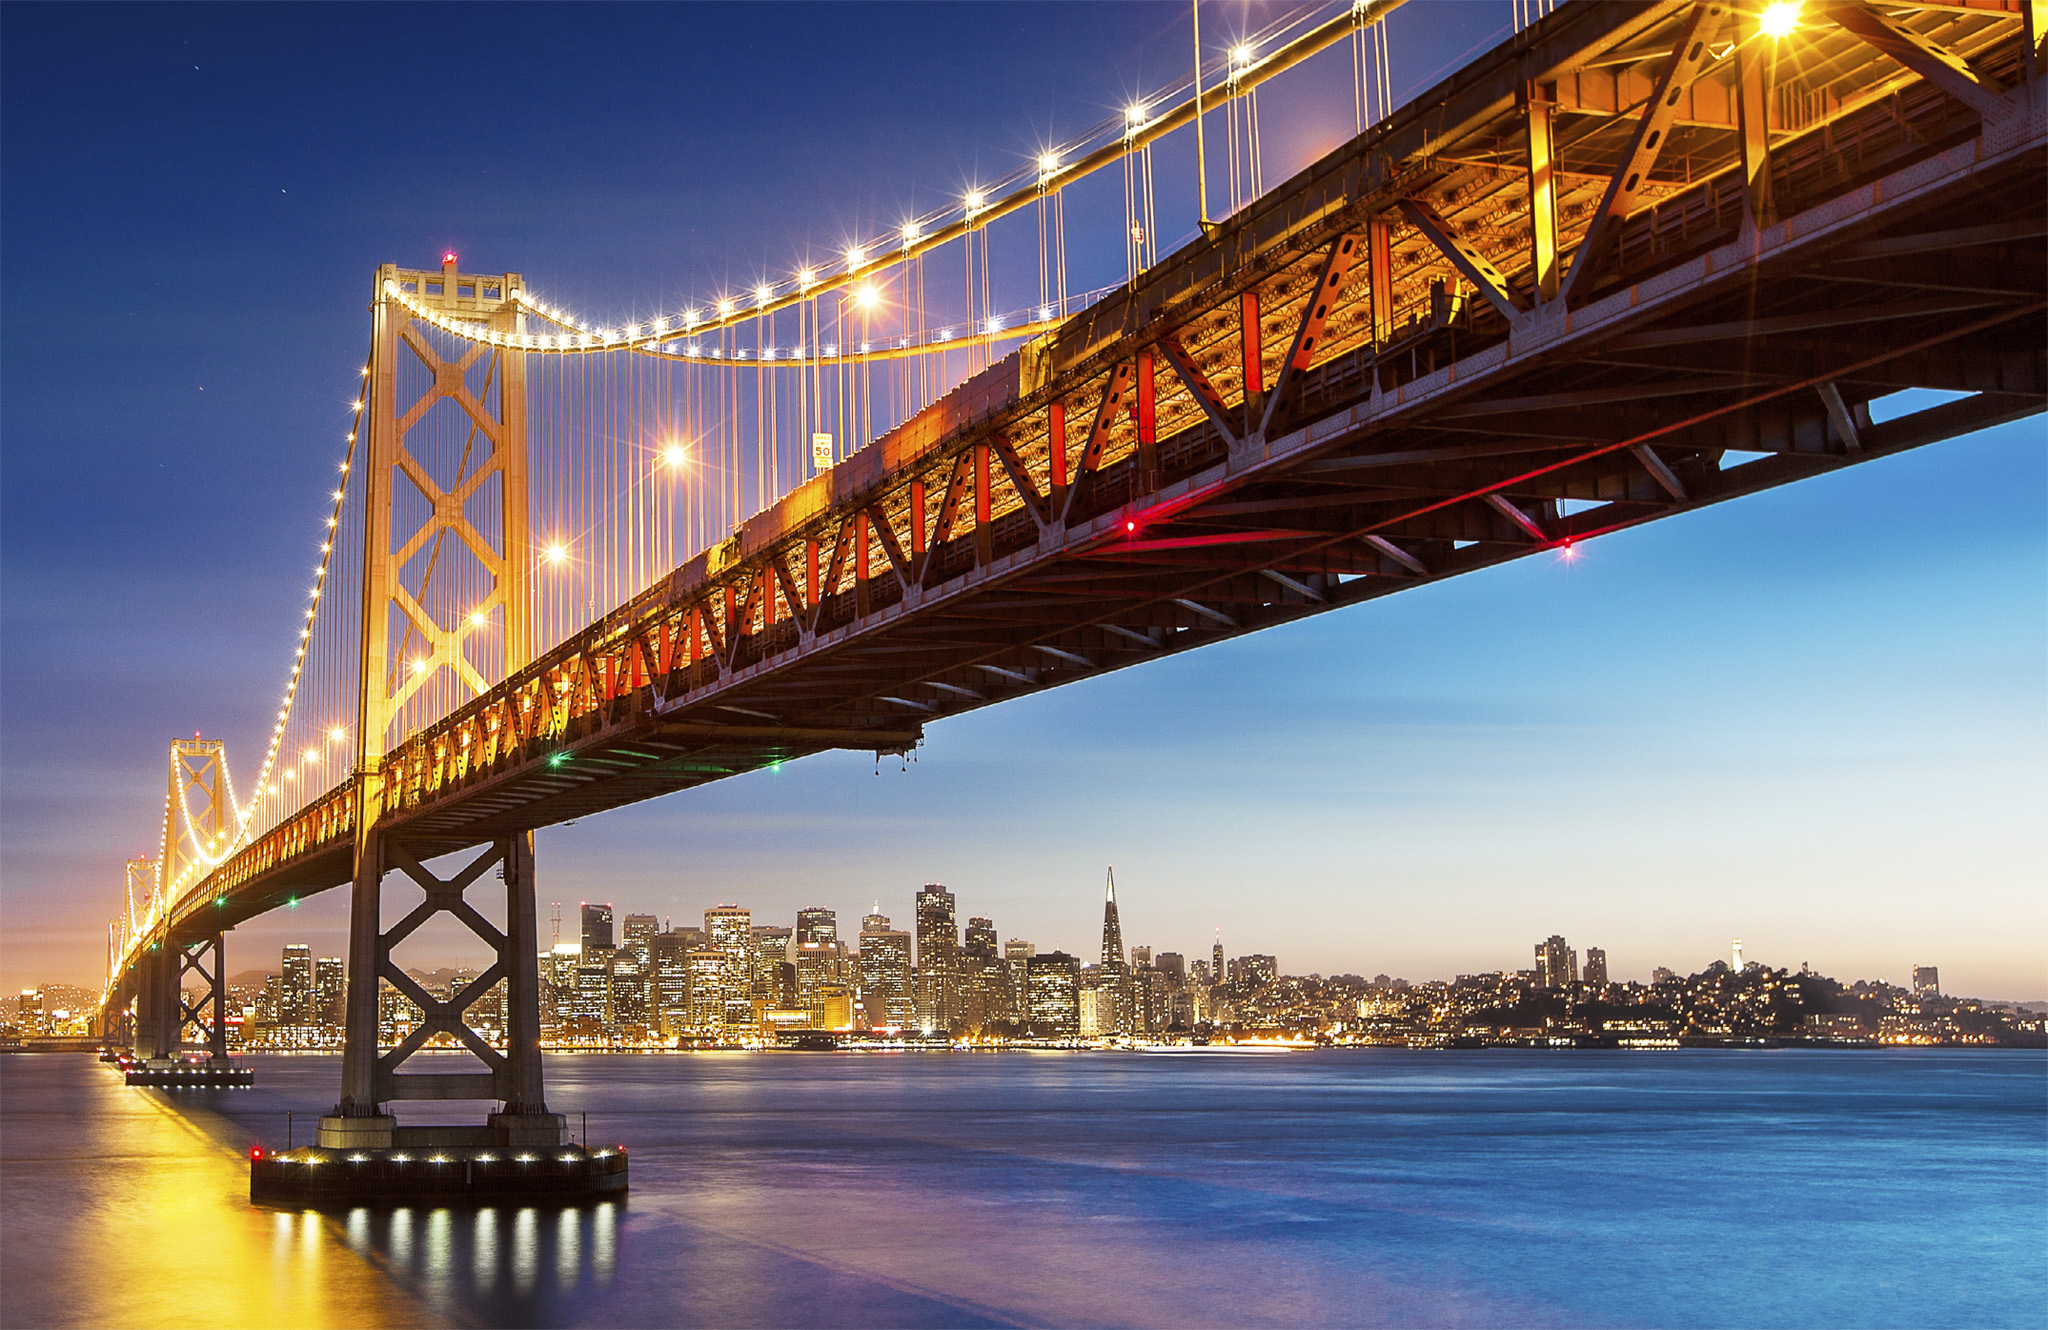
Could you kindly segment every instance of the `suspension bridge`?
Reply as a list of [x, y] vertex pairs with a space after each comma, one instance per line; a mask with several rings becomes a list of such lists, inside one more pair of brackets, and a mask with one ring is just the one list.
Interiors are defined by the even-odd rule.
[[[237, 793], [219, 740], [175, 742], [158, 856], [133, 861], [110, 941], [102, 1028], [144, 1060], [224, 1059], [222, 935], [244, 920], [333, 886], [352, 889], [343, 1086], [319, 1139], [334, 1149], [391, 1146], [394, 1100], [485, 1099], [500, 1144], [562, 1144], [541, 1075], [532, 830], [832, 748], [903, 754], [942, 718], [2028, 416], [2048, 406], [2047, 100], [2041, 0], [1930, 3], [1516, 2], [1516, 32], [1405, 105], [1391, 105], [1385, 0], [1365, 0], [1196, 55], [1186, 82], [954, 201], [749, 290], [714, 292], [665, 315], [591, 323], [513, 274], [388, 265], [373, 276], [370, 345], [270, 743], [251, 786]], [[1262, 179], [1258, 90], [1327, 50], [1351, 58], [1356, 135], [1284, 182]], [[392, 963], [391, 948], [442, 911], [474, 930], [497, 959], [478, 981], [443, 1003]], [[1150, 148], [1168, 135], [1199, 136], [1200, 208], [1186, 243], [1160, 255]], [[1123, 176], [1121, 236], [1068, 236], [1064, 197]], [[1123, 245], [1126, 280], [1103, 290], [1068, 290], [1069, 245]], [[395, 1048], [377, 1044], [379, 982], [408, 996], [426, 1019]], [[406, 1074], [399, 1066], [437, 1034], [470, 1050], [478, 1071]], [[990, 247], [1036, 247], [1037, 290], [1002, 287]], [[495, 991], [506, 1004], [502, 1045], [469, 1027], [470, 1004]], [[1906, 389], [1944, 389], [1943, 403], [1897, 415], [1870, 405]], [[505, 891], [495, 922], [465, 896], [494, 867]], [[384, 883], [400, 873], [417, 908], [386, 927]], [[425, 864], [469, 854], [447, 878]]]

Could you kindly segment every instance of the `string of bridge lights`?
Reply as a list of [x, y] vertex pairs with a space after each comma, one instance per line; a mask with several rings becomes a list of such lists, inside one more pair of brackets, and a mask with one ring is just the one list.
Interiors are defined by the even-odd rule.
[[[263, 762], [248, 804], [244, 806], [236, 795], [224, 750], [220, 757], [221, 778], [229, 802], [234, 830], [207, 843], [198, 836], [184, 780], [176, 780], [177, 812], [183, 815], [185, 836], [194, 849], [195, 859], [177, 881], [163, 884], [164, 865], [156, 867], [159, 888], [139, 932], [146, 933], [170, 902], [179, 899], [196, 874], [219, 866], [247, 843], [250, 827], [267, 802], [284, 794], [283, 784], [270, 779], [278, 765], [304, 667], [321, 598], [333, 561], [339, 526], [366, 403], [368, 365], [359, 372], [365, 384], [351, 405], [352, 421], [339, 471], [342, 479], [332, 494], [332, 503], [322, 535], [321, 554], [295, 650], [292, 665]], [[339, 742], [346, 737], [345, 727], [333, 726], [326, 735], [328, 744]], [[167, 794], [164, 815], [169, 832], [173, 810]], [[282, 778], [289, 782], [295, 773], [286, 769]], [[308, 750], [308, 766], [318, 750]]]
[[[954, 202], [903, 222], [888, 239], [851, 243], [829, 264], [805, 264], [784, 280], [759, 282], [749, 291], [686, 307], [681, 313], [596, 327], [563, 309], [535, 301], [524, 290], [507, 290], [504, 301], [552, 323], [556, 332], [515, 332], [448, 315], [426, 303], [394, 278], [382, 290], [415, 317], [455, 336], [491, 346], [541, 353], [574, 354], [627, 350], [704, 363], [848, 361], [943, 349], [952, 344], [1034, 334], [1118, 286], [1067, 299], [1067, 309], [1045, 304], [943, 329], [920, 340], [903, 336], [861, 343], [858, 351], [835, 345], [820, 356], [807, 356], [803, 345], [727, 351], [669, 344], [677, 334], [690, 338], [735, 327], [854, 284], [900, 262], [920, 257], [1119, 159], [1194, 120], [1198, 97], [1171, 101], [1198, 84], [1194, 76], [1161, 93], [1132, 102], [1119, 117], [1111, 117], [1062, 144], [1048, 148], [988, 186], [969, 187]], [[1351, 0], [1344, 13], [1260, 57], [1259, 49], [1310, 18], [1320, 6], [1304, 7], [1221, 50], [1221, 97], [1232, 98], [1380, 19], [1401, 0]], [[856, 307], [871, 308], [881, 297], [872, 283], [862, 282], [853, 292]], [[1117, 136], [1077, 157], [1113, 129]], [[1203, 103], [1205, 114], [1221, 105]]]
[[[811, 364], [914, 354], [1040, 332], [1113, 291], [1121, 284], [930, 331], [920, 338], [906, 334], [848, 344], [707, 348], [695, 339], [795, 306], [937, 249], [1143, 147], [1194, 119], [1201, 95], [1198, 73], [1177, 86], [1133, 104], [1066, 143], [1045, 149], [989, 186], [969, 188], [953, 203], [904, 221], [886, 241], [849, 244], [832, 264], [802, 266], [787, 280], [757, 283], [745, 297], [728, 294], [675, 315], [596, 328], [517, 289], [505, 292], [506, 301], [554, 326], [555, 332], [512, 332], [452, 317], [388, 280], [382, 292], [418, 319], [454, 336], [507, 349], [568, 354], [626, 350], [673, 359], [715, 363], [784, 361]], [[177, 806], [196, 856], [177, 882], [170, 882], [161, 857], [154, 866], [154, 887], [141, 922], [126, 910], [120, 928], [126, 948], [148, 933], [202, 870], [218, 867], [248, 842], [250, 828], [267, 801], [283, 797], [284, 784], [275, 780], [336, 546], [364, 411], [370, 367], [351, 407], [353, 417], [291, 668], [249, 805], [237, 799], [224, 750], [218, 759], [235, 829], [209, 843], [198, 837], [183, 781], [178, 783]], [[1230, 99], [1382, 17], [1401, 0], [1351, 0], [1345, 13], [1258, 57], [1257, 51], [1311, 18], [1320, 6], [1303, 7], [1230, 46], [1223, 54], [1222, 81], [1215, 91]], [[870, 310], [882, 297], [870, 281], [852, 290], [854, 307]], [[342, 742], [347, 729], [336, 725], [327, 731], [326, 744]], [[564, 558], [560, 545], [550, 545], [542, 557], [552, 564]], [[167, 846], [174, 808], [168, 794], [164, 811]], [[1194, 86], [1196, 97], [1154, 110]], [[1790, 0], [1778, 0], [1772, 10], [1798, 12]], [[1076, 158], [1113, 129], [1117, 135]], [[287, 761], [282, 782], [296, 775]], [[308, 749], [308, 767], [321, 751]]]

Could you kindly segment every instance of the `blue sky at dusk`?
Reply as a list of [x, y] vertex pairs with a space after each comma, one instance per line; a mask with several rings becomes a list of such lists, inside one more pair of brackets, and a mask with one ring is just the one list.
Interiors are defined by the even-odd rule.
[[[1191, 953], [1272, 951], [1287, 970], [1428, 976], [1522, 966], [1546, 933], [1605, 948], [1617, 978], [1705, 965], [1740, 934], [1751, 959], [1903, 981], [1911, 964], [1938, 963], [1950, 991], [2048, 999], [2048, 452], [2039, 418], [1592, 542], [1572, 563], [1547, 555], [935, 725], [913, 766], [837, 753], [538, 833], [542, 900], [601, 899], [685, 921], [728, 899], [780, 924], [812, 903], [907, 918], [917, 884], [942, 880], [1007, 936], [1092, 952], [1106, 864], [1115, 864], [1127, 941]], [[1182, 76], [1190, 47], [1185, 3], [1070, 6], [7, 6], [0, 14], [0, 987], [98, 980], [126, 857], [155, 850], [168, 739], [202, 729], [253, 771], [284, 679], [366, 340], [371, 274], [380, 262], [521, 271], [540, 296], [601, 317], [669, 311], [930, 207]], [[1269, 186], [1352, 132], [1351, 86], [1340, 50], [1263, 94]], [[1508, 33], [1509, 0], [1413, 1], [1390, 21], [1399, 99]], [[339, 954], [346, 900], [334, 891], [230, 937], [230, 970], [270, 965], [288, 940]], [[1192, 144], [1161, 147], [1160, 228], [1167, 243], [1194, 230]], [[1285, 12], [1230, 0], [1201, 10], [1213, 43]], [[1031, 300], [1036, 270], [997, 249], [997, 307]], [[1074, 263], [1076, 289], [1121, 276], [1114, 240]], [[1077, 194], [1072, 226], [1115, 214]]]

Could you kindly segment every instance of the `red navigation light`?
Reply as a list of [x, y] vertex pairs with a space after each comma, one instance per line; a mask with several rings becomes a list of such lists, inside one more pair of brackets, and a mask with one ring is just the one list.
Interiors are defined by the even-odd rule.
[[252, 1160], [260, 1160], [263, 1156], [263, 1148], [259, 1145], [251, 1147], [250, 1156]]
[[444, 253], [442, 262], [446, 265], [451, 265], [457, 263], [457, 254], [453, 251], [448, 251]]
[[1136, 524], [1134, 520], [1127, 520], [1125, 524], [1126, 533], [1134, 533], [1136, 529]]

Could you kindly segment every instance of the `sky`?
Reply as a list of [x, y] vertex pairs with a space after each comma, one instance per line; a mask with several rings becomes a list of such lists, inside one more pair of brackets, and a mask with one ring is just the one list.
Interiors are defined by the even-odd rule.
[[[1431, 977], [1522, 966], [1548, 933], [1606, 950], [1616, 978], [1704, 966], [1742, 936], [1748, 959], [1903, 982], [1914, 963], [1939, 964], [1948, 991], [2048, 999], [2048, 452], [2039, 418], [1597, 540], [1569, 565], [1546, 555], [933, 725], [913, 765], [834, 753], [537, 833], [541, 897], [692, 921], [723, 900], [782, 924], [807, 904], [908, 918], [918, 885], [940, 880], [1002, 933], [1089, 956], [1098, 948], [1103, 875], [1114, 864], [1126, 941], [1191, 954], [1273, 952], [1287, 971]], [[126, 857], [155, 850], [168, 739], [200, 728], [253, 768], [292, 652], [316, 527], [367, 337], [370, 277], [379, 262], [522, 271], [537, 294], [601, 314], [644, 315], [774, 271], [949, 197], [1185, 75], [1188, 9], [1169, 5], [665, 6], [5, 6], [0, 13], [0, 988], [98, 980]], [[1389, 22], [1398, 101], [1508, 33], [1509, 0], [1415, 0]], [[1270, 184], [1352, 132], [1344, 56], [1333, 52], [1262, 96]], [[287, 941], [341, 953], [347, 902], [338, 890], [244, 926], [229, 938], [229, 970], [272, 967]], [[1194, 230], [1191, 150], [1161, 147], [1161, 235]], [[1224, 0], [1201, 9], [1213, 43], [1286, 11]], [[1075, 288], [1121, 275], [1113, 244], [1076, 256]], [[461, 960], [452, 938], [426, 933], [406, 960]]]

